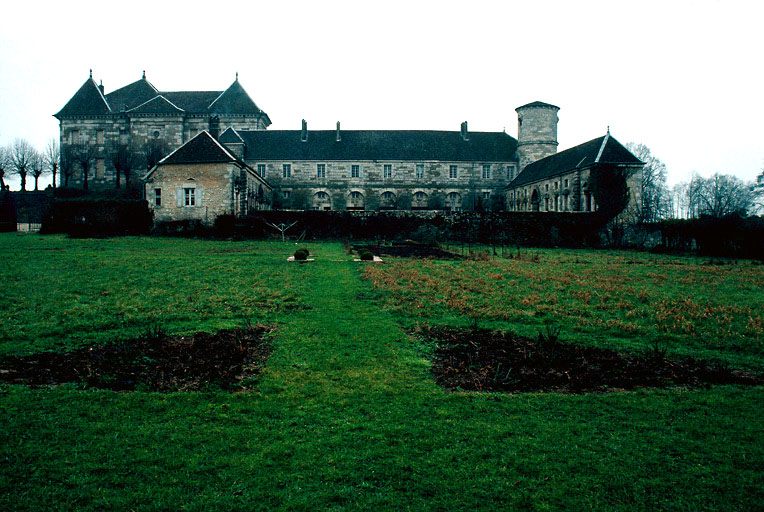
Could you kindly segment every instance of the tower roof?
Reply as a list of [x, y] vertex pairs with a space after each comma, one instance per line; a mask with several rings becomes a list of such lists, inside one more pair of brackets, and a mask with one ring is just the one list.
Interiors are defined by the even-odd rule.
[[529, 108], [550, 108], [554, 109], [559, 110], [559, 107], [551, 104], [538, 101], [533, 102], [529, 103], [516, 108], [515, 110], [518, 111], [522, 109]]
[[132, 109], [142, 104], [155, 97], [158, 93], [157, 89], [149, 82], [147, 81], [144, 73], [142, 78], [128, 85], [114, 91], [106, 95], [107, 100], [114, 110], [119, 111], [124, 107], [127, 110]]
[[107, 101], [98, 86], [93, 79], [91, 75], [74, 95], [59, 112], [54, 115], [57, 118], [80, 115], [105, 115], [112, 112]]
[[237, 78], [233, 83], [210, 104], [208, 110], [214, 114], [265, 114], [253, 101], [241, 85]]

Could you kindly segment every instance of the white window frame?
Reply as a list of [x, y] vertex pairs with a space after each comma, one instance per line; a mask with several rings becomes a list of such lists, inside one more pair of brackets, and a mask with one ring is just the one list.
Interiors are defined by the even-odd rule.
[[423, 179], [424, 177], [424, 164], [416, 164], [416, 179]]
[[283, 163], [285, 164], [282, 164], [282, 177], [285, 178], [291, 178], [291, 164], [287, 163]]
[[155, 188], [154, 191], [154, 206], [158, 208], [162, 208], [162, 189], [160, 188]]
[[260, 177], [265, 177], [266, 168], [266, 164], [257, 164], [257, 172]]
[[458, 167], [455, 165], [450, 165], [449, 168], [449, 179], [458, 179]]
[[360, 178], [360, 165], [351, 165], [351, 173], [350, 177], [353, 178]]
[[489, 164], [483, 164], [482, 167], [482, 178], [485, 179], [490, 179], [491, 177], [491, 165]]
[[196, 187], [183, 187], [183, 207], [196, 207]]
[[325, 178], [326, 176], [326, 164], [320, 163], [318, 164], [317, 165], [317, 178]]
[[390, 164], [383, 164], [383, 178], [386, 179], [391, 179], [392, 177], [392, 165]]

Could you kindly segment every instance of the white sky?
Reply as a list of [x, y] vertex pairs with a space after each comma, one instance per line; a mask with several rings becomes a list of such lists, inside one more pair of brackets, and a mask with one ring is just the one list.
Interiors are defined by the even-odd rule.
[[693, 170], [707, 176], [716, 172], [730, 173], [750, 182], [764, 167], [764, 94], [764, 3], [757, 1], [503, 1], [265, 2], [107, 2], [13, 2], [3, 6], [3, 27], [0, 33], [0, 145], [22, 136], [42, 149], [51, 137], [58, 137], [58, 122], [52, 117], [87, 79], [90, 68], [96, 81], [102, 80], [107, 93], [140, 78], [143, 70], [159, 90], [225, 90], [239, 71], [240, 82], [273, 122], [270, 129], [299, 129], [303, 117], [311, 129], [332, 129], [338, 119], [344, 129], [420, 129], [455, 130], [467, 119], [470, 131], [502, 131], [517, 136], [516, 107], [531, 101], [543, 101], [560, 106], [559, 147], [560, 151], [604, 134], [608, 126], [619, 142], [643, 142], [667, 165], [670, 183], [686, 180]]

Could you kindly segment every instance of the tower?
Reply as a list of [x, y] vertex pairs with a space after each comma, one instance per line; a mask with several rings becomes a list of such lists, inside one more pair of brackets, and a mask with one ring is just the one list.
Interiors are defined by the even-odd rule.
[[537, 101], [515, 108], [518, 115], [518, 147], [519, 167], [520, 173], [529, 164], [556, 153], [558, 144], [557, 137], [557, 128], [559, 107]]

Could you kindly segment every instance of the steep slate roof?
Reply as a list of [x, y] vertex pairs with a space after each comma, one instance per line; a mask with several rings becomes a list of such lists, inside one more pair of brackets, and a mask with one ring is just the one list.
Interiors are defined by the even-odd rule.
[[53, 116], [60, 118], [64, 116], [79, 115], [105, 115], [111, 113], [109, 105], [94, 80], [90, 76], [74, 95], [59, 112]]
[[[336, 130], [308, 131], [308, 142], [301, 142], [301, 130], [280, 131], [238, 131], [246, 144], [245, 160], [257, 160], [404, 160], [427, 161], [516, 161], [517, 140], [505, 133], [493, 132], [470, 132], [468, 141], [463, 140], [460, 132], [444, 131], [372, 130], [356, 131], [341, 131], [341, 141], [336, 141]], [[233, 142], [225, 132], [222, 142]]]
[[[248, 95], [237, 79], [226, 91], [178, 91], [160, 92], [146, 79], [144, 74], [143, 78], [103, 96], [91, 76], [60, 112], [55, 117], [77, 115], [100, 115], [119, 112], [123, 110], [138, 112], [138, 108], [147, 104], [150, 100], [161, 97], [175, 107], [191, 114], [260, 114], [270, 123], [268, 115], [260, 109]], [[175, 113], [175, 109], [160, 106], [158, 112], [144, 109], [139, 112], [157, 114]], [[151, 108], [157, 108], [157, 104], [152, 104]]]
[[128, 111], [128, 112], [133, 113], [167, 114], [172, 115], [181, 115], [185, 112], [175, 105], [162, 95], [158, 95], [144, 103]]
[[205, 130], [201, 132], [189, 141], [171, 153], [160, 161], [158, 165], [167, 164], [217, 163], [224, 162], [239, 162], [239, 160], [233, 155], [222, 145], [218, 142]]
[[172, 92], [162, 92], [161, 94], [174, 104], [189, 113], [209, 113], [208, 108], [211, 103], [221, 94], [221, 91], [176, 91]]
[[572, 170], [585, 168], [597, 163], [628, 165], [639, 165], [644, 164], [608, 133], [607, 135], [597, 138], [532, 163], [525, 167], [520, 173], [508, 186], [509, 188], [523, 185], [552, 177]]
[[212, 113], [219, 114], [259, 114], [263, 112], [254, 102], [236, 79], [233, 84], [210, 104], [209, 109]]
[[144, 74], [143, 78], [110, 93], [106, 95], [106, 99], [112, 107], [114, 111], [120, 111], [123, 106], [128, 110], [136, 107], [155, 97], [158, 93], [157, 89], [150, 83], [146, 80]]

